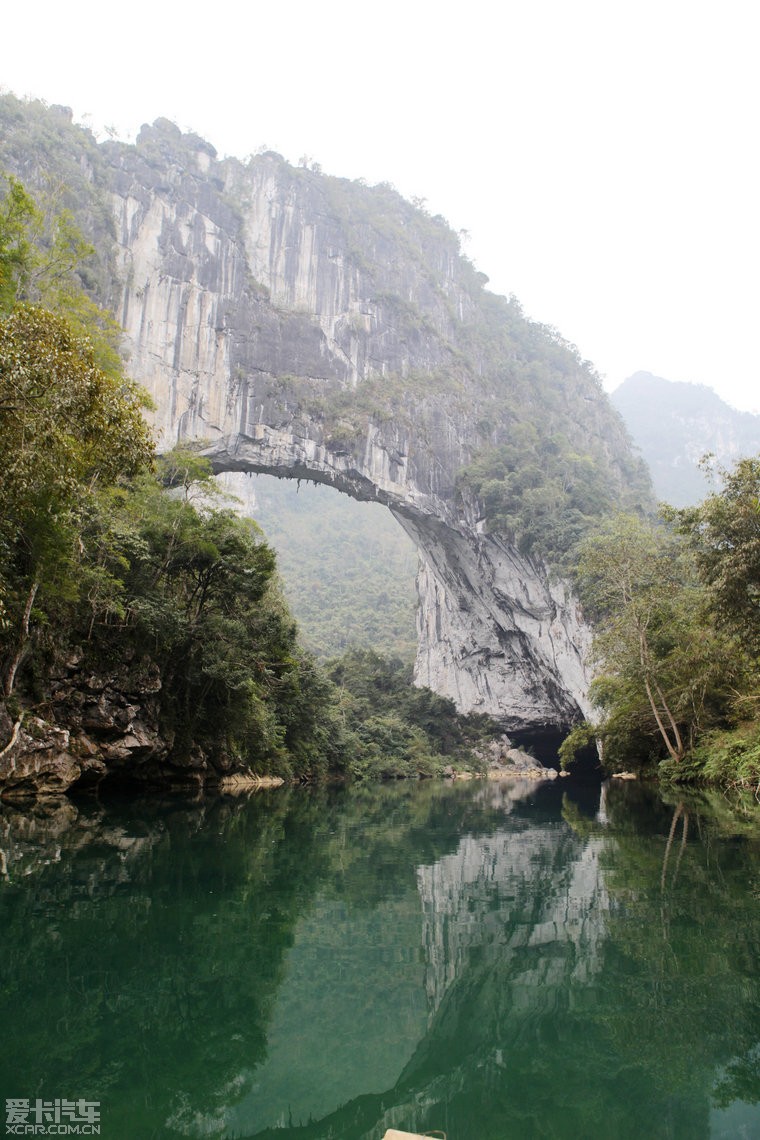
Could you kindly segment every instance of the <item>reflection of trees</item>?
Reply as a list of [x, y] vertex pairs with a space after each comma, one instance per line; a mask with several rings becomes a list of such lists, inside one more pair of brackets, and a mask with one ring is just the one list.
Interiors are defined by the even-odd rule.
[[[738, 1054], [748, 1052], [760, 1039], [760, 912], [746, 885], [758, 870], [759, 840], [736, 835], [730, 819], [706, 811], [707, 801], [680, 801], [671, 806], [669, 823], [656, 838], [645, 844], [631, 834], [620, 834], [605, 852], [605, 877], [617, 905], [611, 921], [607, 958], [624, 982], [625, 1016], [610, 1021], [611, 1038], [622, 1051], [631, 1040], [647, 1041], [644, 1063], [655, 1085], [672, 1090], [696, 1088], [708, 1095], [718, 1070]], [[613, 821], [627, 810], [626, 797], [619, 795], [610, 802]], [[639, 792], [645, 804], [663, 810], [652, 793]]]
[[184, 1128], [201, 1112], [210, 1117], [244, 1094], [252, 1072], [265, 1056], [268, 1020], [282, 977], [283, 956], [299, 918], [310, 905], [317, 887], [365, 907], [415, 885], [414, 865], [454, 847], [461, 827], [491, 827], [492, 815], [483, 816], [468, 793], [409, 785], [352, 792], [323, 791], [263, 794], [245, 803], [226, 800], [76, 809], [68, 800], [27, 814], [0, 807], [0, 842], [7, 874], [0, 879], [0, 921], [5, 943], [0, 1011], [3, 1025], [15, 1027], [0, 1047], [0, 1074], [5, 1088], [100, 1098], [111, 1119], [123, 1111], [125, 1135], [151, 1135], [156, 1121], [171, 1117]]
[[674, 812], [668, 836], [662, 865], [661, 888], [665, 892], [668, 881], [668, 863], [679, 819], [682, 823], [681, 841], [671, 885], [675, 886], [688, 835], [689, 813], [682, 802], [679, 802]]
[[23, 890], [23, 880], [6, 887], [2, 898], [5, 942], [11, 949], [5, 964], [2, 1023], [17, 1026], [12, 1038], [5, 1034], [2, 1062], [6, 1087], [68, 1091], [101, 1100], [112, 1118], [122, 1108], [134, 1135], [151, 1135], [151, 1123], [167, 1117], [176, 1089], [185, 1092], [189, 1108], [211, 1105], [244, 1064], [252, 1067], [265, 1053], [267, 1016], [279, 983], [283, 949], [289, 944], [292, 927], [324, 867], [317, 849], [295, 859], [293, 836], [306, 837], [313, 830], [308, 801], [281, 796], [247, 807], [219, 802], [162, 812], [140, 804], [138, 819], [129, 810], [81, 814], [76, 826], [56, 837], [57, 862], [37, 868], [33, 890]]

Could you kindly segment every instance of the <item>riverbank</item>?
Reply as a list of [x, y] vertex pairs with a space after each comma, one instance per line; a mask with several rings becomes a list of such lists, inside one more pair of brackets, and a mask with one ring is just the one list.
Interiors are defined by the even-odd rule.
[[[162, 684], [155, 670], [144, 676], [125, 669], [117, 674], [81, 677], [77, 686], [70, 677], [53, 689], [52, 706], [69, 714], [64, 722], [47, 719], [12, 702], [16, 718], [13, 722], [7, 704], [0, 702], [0, 734], [8, 741], [0, 751], [0, 800], [19, 801], [62, 796], [71, 791], [95, 790], [103, 783], [139, 788], [220, 791], [232, 794], [258, 788], [271, 788], [304, 782], [301, 772], [286, 776], [257, 771], [226, 756], [223, 762], [197, 745], [179, 756], [173, 752], [173, 737], [161, 732], [158, 696]], [[507, 735], [503, 734], [483, 742], [466, 758], [447, 764], [441, 756], [438, 764], [395, 768], [392, 755], [371, 770], [357, 757], [354, 773], [333, 773], [333, 780], [429, 778], [440, 775], [455, 780], [476, 779], [542, 781], [569, 775], [554, 766], [546, 765], [529, 752], [513, 746]]]

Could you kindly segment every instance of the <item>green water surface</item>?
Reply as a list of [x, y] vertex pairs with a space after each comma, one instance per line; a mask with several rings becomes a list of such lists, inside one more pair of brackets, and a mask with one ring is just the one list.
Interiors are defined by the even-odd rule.
[[388, 1126], [410, 1131], [443, 1130], [450, 1140], [530, 1138], [760, 1137], [760, 816], [733, 810], [722, 797], [667, 801], [640, 785], [574, 786], [570, 780], [534, 786], [473, 783], [409, 783], [342, 790], [284, 789], [244, 799], [133, 801], [104, 805], [65, 801], [28, 810], [0, 807], [0, 1108], [6, 1098], [83, 1098], [100, 1103], [102, 1137], [129, 1140], [170, 1137], [252, 1137], [282, 1140], [380, 1140]]

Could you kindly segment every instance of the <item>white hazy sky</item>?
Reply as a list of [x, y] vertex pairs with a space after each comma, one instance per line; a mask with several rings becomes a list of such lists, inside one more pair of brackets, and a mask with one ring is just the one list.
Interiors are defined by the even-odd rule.
[[609, 390], [639, 368], [676, 380], [707, 383], [738, 408], [760, 412], [757, 318], [760, 311], [760, 70], [757, 61], [760, 8], [751, 0], [508, 0], [488, 2], [299, 0], [214, 5], [190, 0], [134, 0], [122, 6], [84, 0], [39, 0], [30, 8], [6, 4], [0, 41], [0, 84], [8, 91], [68, 105], [95, 130], [111, 126], [132, 139], [142, 123], [163, 115], [205, 136], [222, 153], [244, 157], [266, 143], [294, 163], [306, 153], [330, 174], [392, 182], [404, 195], [426, 198], [428, 209], [471, 235], [464, 249], [500, 293], [515, 293], [529, 316], [556, 326], [599, 369]]

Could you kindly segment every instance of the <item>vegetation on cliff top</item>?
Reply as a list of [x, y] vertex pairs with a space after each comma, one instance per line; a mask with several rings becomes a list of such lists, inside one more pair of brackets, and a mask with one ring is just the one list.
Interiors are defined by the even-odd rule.
[[[117, 279], [105, 192], [108, 181], [106, 153], [64, 113], [4, 96], [0, 100], [0, 157], [40, 188], [35, 202], [15, 180], [5, 182], [0, 230], [2, 490], [0, 617], [5, 689], [41, 693], [52, 661], [78, 639], [93, 653], [153, 654], [165, 674], [164, 717], [181, 749], [208, 732], [204, 745], [272, 771], [391, 771], [435, 769], [449, 755], [417, 706], [392, 723], [399, 692], [370, 657], [352, 659], [358, 693], [339, 669], [331, 682], [302, 650], [277, 585], [271, 552], [256, 531], [208, 499], [208, 473], [187, 456], [166, 461], [195, 472], [183, 494], [167, 490], [150, 470], [138, 391], [124, 378], [114, 349], [118, 331], [102, 306]], [[289, 391], [289, 402], [319, 417], [331, 445], [351, 452], [371, 421], [404, 424], [415, 415], [422, 447], [442, 391], [467, 429], [469, 459], [445, 476], [464, 505], [530, 557], [576, 572], [579, 591], [597, 623], [599, 721], [574, 733], [565, 753], [583, 736], [598, 735], [610, 764], [627, 767], [664, 760], [671, 777], [714, 775], [760, 781], [757, 717], [757, 468], [748, 460], [701, 507], [649, 524], [636, 511], [649, 503], [647, 479], [589, 364], [556, 331], [525, 319], [516, 300], [489, 295], [443, 220], [430, 218], [387, 186], [372, 188], [295, 169], [271, 154], [283, 179], [311, 181], [363, 274], [379, 286], [374, 302], [389, 309], [403, 335], [422, 336], [444, 364], [432, 371], [376, 378], [352, 388], [299, 376], [274, 378]], [[362, 260], [361, 245], [369, 232], [409, 262], [434, 306], [381, 289], [381, 267]], [[208, 145], [160, 121], [144, 135], [139, 159], [159, 168]], [[442, 259], [454, 267], [455, 286], [467, 312], [455, 311], [435, 267]], [[99, 249], [84, 242], [74, 218]], [[84, 164], [71, 164], [78, 146]]]

